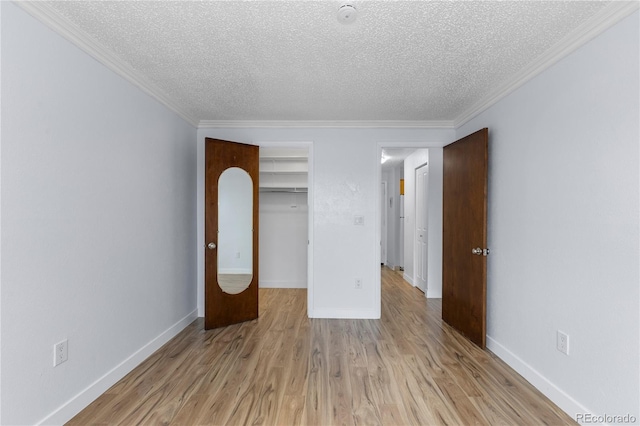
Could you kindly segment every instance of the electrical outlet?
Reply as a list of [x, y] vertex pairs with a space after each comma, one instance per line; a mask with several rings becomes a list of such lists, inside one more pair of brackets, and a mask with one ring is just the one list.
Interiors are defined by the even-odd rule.
[[236, 258], [239, 259], [240, 258], [240, 254], [239, 250], [236, 254]]
[[355, 280], [355, 285], [353, 286], [357, 289], [361, 289], [362, 287], [362, 280], [358, 278], [358, 279]]
[[68, 342], [66, 339], [54, 345], [54, 367], [68, 360]]
[[557, 350], [567, 355], [569, 355], [569, 335], [559, 330], [557, 332]]

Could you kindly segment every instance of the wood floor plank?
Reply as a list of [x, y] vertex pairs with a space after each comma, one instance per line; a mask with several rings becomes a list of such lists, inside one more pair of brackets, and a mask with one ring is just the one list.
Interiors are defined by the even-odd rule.
[[384, 425], [408, 425], [409, 421], [403, 413], [403, 410], [400, 409], [397, 404], [380, 404], [379, 408], [381, 424]]
[[277, 420], [272, 425], [307, 425], [304, 409], [306, 402], [306, 395], [287, 395], [282, 399], [282, 404], [279, 411]]
[[241, 353], [226, 366], [229, 372], [225, 377], [224, 382], [211, 394], [214, 398], [215, 402], [202, 420], [210, 419], [215, 424], [245, 424], [243, 423], [229, 423], [232, 417], [236, 422], [240, 419], [245, 420], [245, 414], [250, 410], [256, 399], [256, 388], [255, 379], [256, 367], [259, 357], [259, 353], [263, 340], [256, 338], [252, 338], [243, 346]]
[[176, 426], [189, 426], [198, 424], [198, 419], [200, 418], [208, 403], [210, 396], [206, 394], [192, 394], [189, 398], [171, 421], [169, 425]]
[[401, 365], [404, 370], [405, 376], [409, 378], [413, 385], [412, 393], [416, 393], [411, 400], [416, 406], [416, 413], [421, 413], [425, 418], [418, 418], [418, 424], [436, 424], [459, 425], [464, 424], [458, 413], [449, 405], [445, 396], [436, 382], [434, 376], [423, 370], [414, 355], [406, 355]]
[[381, 424], [381, 416], [378, 408], [375, 402], [371, 387], [372, 387], [367, 369], [363, 367], [354, 367], [349, 370], [352, 394], [351, 396], [354, 424], [357, 425], [374, 425]]
[[314, 321], [310, 328], [312, 333], [309, 360], [309, 369], [308, 376], [305, 409], [305, 417], [307, 425], [325, 425], [329, 423], [331, 418], [330, 412], [329, 389], [328, 383], [329, 381], [328, 352], [326, 338], [327, 320]]
[[301, 395], [306, 397], [308, 387], [310, 348], [310, 339], [306, 336], [301, 336], [296, 338], [293, 345], [290, 349], [290, 356], [288, 359], [289, 362], [286, 369], [286, 374], [285, 395], [288, 397]]
[[378, 405], [395, 405], [398, 393], [397, 383], [391, 368], [385, 361], [379, 350], [378, 343], [374, 342], [370, 342], [365, 347], [366, 358], [368, 359], [367, 369], [372, 385], [373, 395]]
[[399, 273], [382, 268], [382, 315], [380, 320], [347, 320], [309, 319], [306, 315], [306, 289], [259, 289], [259, 319], [214, 330], [204, 330], [202, 318], [196, 320], [70, 421], [67, 425], [171, 425], [175, 426], [216, 425], [420, 425], [560, 425], [576, 423], [490, 351], [479, 349], [441, 320], [441, 299], [425, 299], [424, 294], [404, 281]]
[[354, 425], [352, 405], [352, 393], [347, 358], [345, 354], [334, 354], [329, 356], [329, 378], [328, 383], [331, 418], [329, 424], [344, 426]]
[[282, 401], [284, 393], [284, 378], [285, 376], [283, 367], [270, 367], [267, 375], [261, 386], [257, 402], [248, 417], [251, 421], [251, 425], [275, 425], [282, 405]]

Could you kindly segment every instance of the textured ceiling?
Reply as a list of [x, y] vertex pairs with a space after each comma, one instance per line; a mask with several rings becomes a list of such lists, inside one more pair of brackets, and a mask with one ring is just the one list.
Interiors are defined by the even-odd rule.
[[550, 49], [610, 5], [606, 2], [565, 1], [447, 2], [421, 1], [353, 1], [359, 15], [353, 24], [345, 25], [336, 20], [337, 9], [344, 2], [326, 1], [114, 1], [60, 1], [43, 3], [38, 6], [102, 47], [138, 75], [194, 123], [204, 120], [352, 120], [356, 121], [401, 120], [453, 122], [473, 106], [490, 96], [505, 82], [522, 72]]

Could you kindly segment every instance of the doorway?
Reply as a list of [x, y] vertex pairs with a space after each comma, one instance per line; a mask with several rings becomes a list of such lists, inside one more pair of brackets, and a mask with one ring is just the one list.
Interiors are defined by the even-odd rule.
[[[425, 296], [429, 298], [442, 298], [442, 156], [444, 143], [394, 143], [378, 143], [381, 158], [383, 151], [388, 159], [379, 166], [380, 182], [388, 180], [388, 190], [386, 205], [388, 210], [391, 198], [395, 204], [394, 209], [389, 209], [388, 224], [388, 249], [387, 253], [388, 265], [393, 269], [400, 270], [404, 280], [411, 285], [425, 290]], [[422, 248], [426, 261], [420, 262], [416, 260], [417, 233], [416, 214], [416, 170], [428, 163], [427, 175], [423, 179], [421, 185], [428, 195], [424, 197], [422, 210], [426, 211], [426, 221], [421, 225], [426, 231], [427, 239], [423, 243]], [[400, 179], [404, 182], [404, 195], [400, 195]], [[424, 278], [423, 283], [418, 285], [418, 278]], [[381, 218], [383, 208], [381, 203], [379, 213]], [[382, 230], [380, 230], [380, 241], [382, 241]], [[421, 266], [421, 272], [416, 270]]]
[[274, 147], [260, 146], [260, 191], [259, 204], [261, 257], [259, 262], [261, 273], [260, 288], [307, 288], [309, 224], [308, 217], [308, 147]]
[[[197, 208], [197, 261], [197, 280], [198, 284], [197, 295], [198, 316], [204, 317], [205, 307], [205, 287], [204, 260], [205, 249], [204, 230], [205, 216], [204, 212], [205, 172], [205, 146], [204, 141], [205, 137], [216, 137], [218, 132], [212, 130], [204, 135], [197, 147], [199, 160], [197, 174], [198, 183]], [[307, 262], [306, 267], [307, 305], [308, 313], [312, 315], [313, 299], [313, 257], [309, 254], [313, 253], [314, 237], [312, 224], [314, 215], [313, 203], [307, 203], [307, 224], [308, 228], [307, 243]], [[254, 143], [261, 148], [298, 148], [305, 149], [307, 153], [308, 168], [307, 173], [307, 194], [308, 200], [313, 200], [314, 181], [313, 162], [313, 142], [262, 142], [258, 141]], [[240, 139], [236, 134], [227, 134], [228, 139]]]

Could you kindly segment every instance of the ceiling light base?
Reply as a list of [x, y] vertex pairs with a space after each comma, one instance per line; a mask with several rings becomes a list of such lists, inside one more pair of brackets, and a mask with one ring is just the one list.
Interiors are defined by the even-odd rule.
[[357, 11], [353, 5], [347, 4], [343, 4], [338, 10], [337, 17], [339, 22], [346, 24], [350, 24], [356, 20], [357, 15]]

